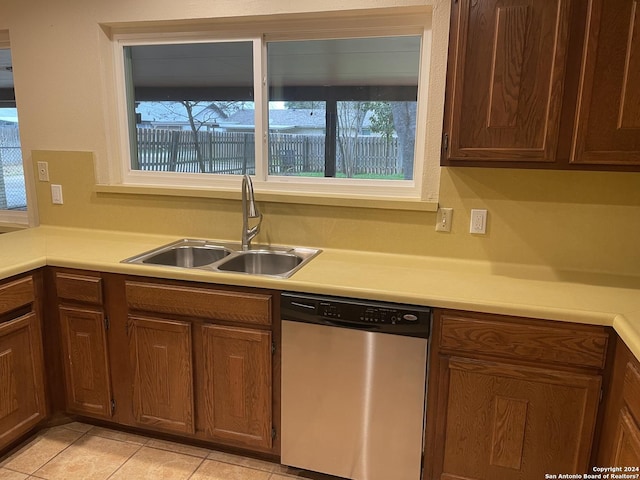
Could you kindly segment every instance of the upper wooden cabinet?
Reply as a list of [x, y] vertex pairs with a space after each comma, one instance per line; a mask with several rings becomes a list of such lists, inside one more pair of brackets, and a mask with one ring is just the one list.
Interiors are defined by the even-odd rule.
[[460, 0], [452, 3], [452, 12], [442, 158], [442, 165], [463, 165], [582, 169], [587, 168], [610, 169], [632, 169], [640, 167], [640, 12], [637, 0], [594, 0], [587, 2], [572, 0]]
[[577, 123], [571, 161], [577, 164], [640, 165], [640, 2], [636, 0], [591, 0], [588, 18], [586, 44], [577, 111]]
[[453, 3], [449, 59], [449, 81], [447, 87], [447, 115], [444, 132], [448, 137], [444, 160], [532, 161], [553, 162], [558, 140], [561, 103], [568, 40], [570, 4], [568, 0], [462, 0]]

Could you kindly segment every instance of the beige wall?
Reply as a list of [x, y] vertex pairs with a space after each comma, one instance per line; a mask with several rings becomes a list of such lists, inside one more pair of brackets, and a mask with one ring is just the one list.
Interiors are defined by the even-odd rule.
[[[0, 30], [10, 30], [22, 137], [28, 164], [40, 160], [49, 161], [51, 182], [63, 184], [65, 205], [51, 205], [48, 183], [33, 182], [41, 223], [239, 240], [240, 204], [235, 200], [147, 196], [95, 193], [94, 159], [103, 161], [110, 149], [102, 85], [104, 72], [100, 62], [99, 23], [103, 23], [312, 12], [321, 4], [316, 0], [252, 0], [192, 0], [183, 3], [172, 0], [33, 0], [26, 6], [23, 0], [0, 1]], [[557, 271], [574, 270], [602, 271], [620, 275], [640, 275], [640, 174], [624, 173], [570, 172], [467, 168], [441, 170], [440, 205], [454, 208], [452, 233], [435, 233], [435, 213], [269, 203], [262, 205], [265, 219], [260, 240], [281, 243], [382, 251], [549, 266]], [[325, 0], [322, 4], [324, 10], [406, 7], [435, 4], [434, 9], [448, 9], [448, 1], [388, 0]], [[486, 207], [489, 211], [488, 233], [483, 237], [468, 234], [469, 209]], [[443, 90], [435, 88], [431, 93], [433, 102], [441, 102]]]

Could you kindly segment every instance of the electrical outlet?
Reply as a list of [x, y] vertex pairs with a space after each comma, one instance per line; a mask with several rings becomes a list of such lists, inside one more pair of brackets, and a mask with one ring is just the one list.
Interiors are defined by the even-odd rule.
[[55, 204], [63, 204], [62, 187], [61, 185], [52, 184], [51, 187], [51, 191], [52, 203]]
[[438, 208], [437, 215], [436, 227], [436, 231], [447, 232], [451, 232], [451, 228], [453, 209], [451, 208]]
[[37, 163], [38, 177], [40, 181], [49, 182], [48, 162], [39, 161]]
[[472, 209], [471, 212], [470, 229], [470, 233], [475, 234], [486, 234], [487, 210], [485, 209]]

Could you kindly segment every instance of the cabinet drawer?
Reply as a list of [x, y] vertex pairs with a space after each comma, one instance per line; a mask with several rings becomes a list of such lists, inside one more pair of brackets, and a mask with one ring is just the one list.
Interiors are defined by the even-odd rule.
[[532, 361], [555, 363], [574, 366], [604, 368], [608, 336], [601, 327], [569, 324], [555, 324], [545, 321], [487, 315], [446, 312], [441, 315], [441, 327], [439, 344], [442, 349], [464, 352], [471, 352]]
[[98, 304], [103, 304], [102, 285], [102, 279], [99, 277], [84, 275], [56, 272], [56, 286], [58, 298], [69, 300]]
[[640, 371], [638, 370], [638, 366], [631, 362], [629, 362], [626, 367], [624, 383], [623, 395], [625, 403], [637, 422], [640, 424]]
[[0, 287], [0, 315], [31, 303], [35, 300], [34, 284], [32, 276], [28, 276], [5, 284]]
[[126, 288], [127, 303], [130, 308], [145, 311], [182, 315], [252, 324], [271, 325], [271, 295], [244, 293], [194, 287], [156, 284], [131, 281], [126, 281]]

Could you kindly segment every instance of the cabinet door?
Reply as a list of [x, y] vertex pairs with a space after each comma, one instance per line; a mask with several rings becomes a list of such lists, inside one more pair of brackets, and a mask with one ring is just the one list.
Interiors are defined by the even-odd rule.
[[640, 165], [640, 0], [591, 0], [585, 50], [578, 103], [577, 122], [571, 162], [580, 164]]
[[133, 406], [135, 422], [144, 426], [182, 433], [194, 433], [193, 367], [192, 362], [191, 325], [186, 322], [153, 318], [129, 317], [130, 352], [134, 369], [133, 392]]
[[613, 452], [613, 457], [609, 465], [622, 467], [627, 466], [640, 466], [640, 429], [626, 407], [621, 410], [618, 421], [616, 437]]
[[554, 162], [557, 145], [569, 26], [569, 0], [462, 0], [453, 3], [445, 122], [444, 133], [449, 136], [443, 154], [443, 164], [449, 161], [536, 162]]
[[272, 440], [272, 406], [271, 333], [267, 331], [210, 325], [203, 325], [202, 332], [204, 367], [204, 377], [202, 384], [206, 392], [204, 410], [206, 434], [212, 438], [248, 446], [270, 448]]
[[11, 321], [0, 324], [0, 449], [19, 437], [45, 417], [45, 407], [42, 350], [38, 320], [35, 313], [30, 313]]
[[84, 414], [106, 418], [110, 418], [112, 413], [111, 406], [112, 397], [111, 392], [109, 367], [106, 341], [104, 316], [101, 310], [88, 308], [59, 307], [63, 346], [67, 410], [74, 413]]
[[599, 376], [595, 376], [478, 360], [452, 358], [447, 362], [443, 362], [441, 375], [448, 379], [448, 390], [446, 394], [446, 418], [443, 468], [434, 478], [479, 480], [538, 479], [550, 472], [581, 473], [587, 471], [599, 397], [601, 380]]

